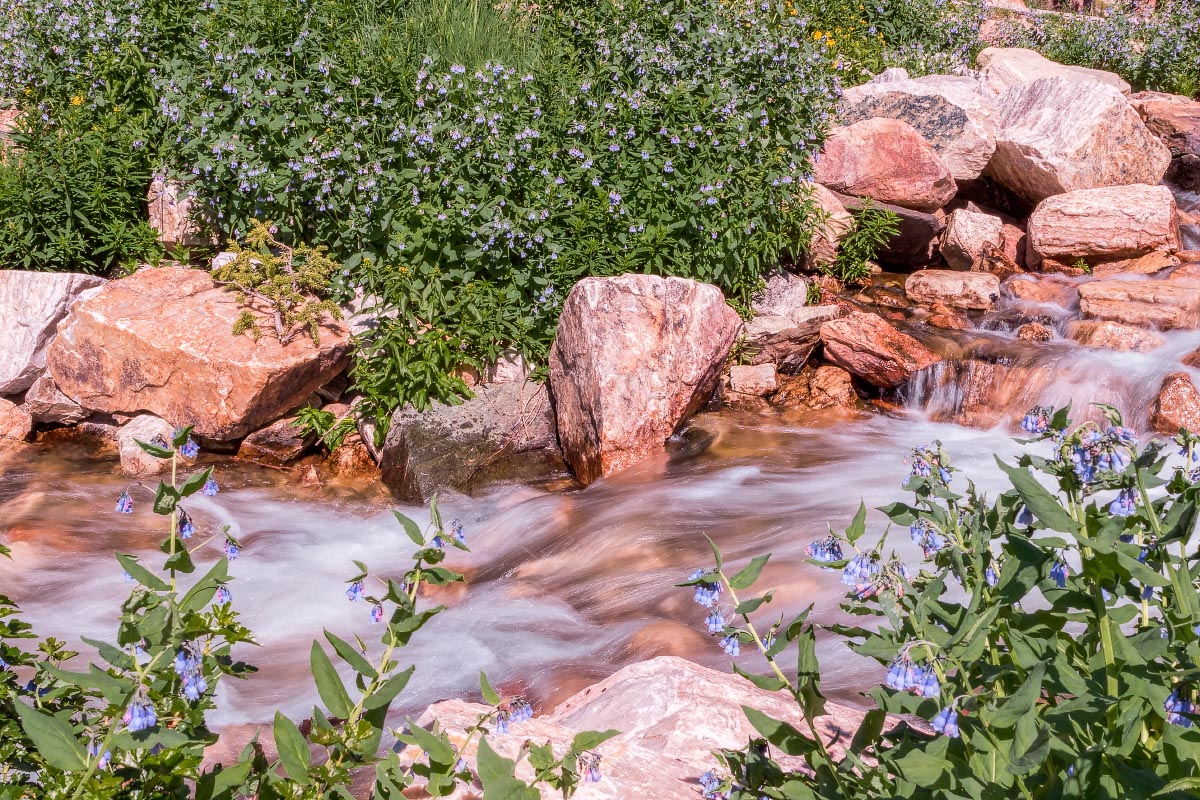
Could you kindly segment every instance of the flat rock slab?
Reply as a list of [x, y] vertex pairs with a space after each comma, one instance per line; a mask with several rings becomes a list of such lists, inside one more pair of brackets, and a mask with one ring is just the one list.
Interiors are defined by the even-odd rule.
[[535, 479], [565, 472], [558, 445], [549, 396], [544, 385], [516, 382], [475, 387], [475, 396], [458, 405], [435, 404], [422, 412], [409, 406], [395, 411], [379, 460], [384, 482], [406, 501], [423, 504], [440, 489], [451, 488], [465, 492], [490, 481], [505, 478]]
[[585, 484], [623, 469], [662, 449], [666, 440], [680, 424], [711, 398], [743, 322], [717, 287], [686, 279], [641, 275], [624, 275], [612, 278], [587, 278], [574, 285], [565, 303], [550, 356], [550, 385], [556, 412], [559, 438], [566, 461]]
[[48, 348], [56, 333], [59, 324], [82, 293], [106, 283], [103, 279], [85, 274], [36, 272], [15, 270], [0, 270], [0, 382], [0, 396], [18, 394], [29, 388], [45, 368]]
[[1000, 279], [995, 275], [985, 272], [969, 272], [954, 270], [921, 270], [908, 276], [905, 282], [905, 292], [910, 300], [930, 305], [941, 303], [955, 308], [981, 310], [990, 309], [1000, 298]]
[[[1155, 251], [1170, 252], [1178, 249], [1180, 242], [1176, 202], [1170, 190], [1160, 185], [1133, 184], [1071, 191], [1048, 198], [1039, 204], [1029, 219], [1028, 228], [1029, 259], [1032, 267], [1047, 258], [1066, 263], [1081, 259], [1090, 263], [1135, 258]], [[1159, 269], [1171, 265], [1164, 262]]]
[[1012, 87], [1026, 85], [1042, 78], [1053, 77], [1073, 81], [1104, 84], [1127, 96], [1132, 87], [1116, 73], [1054, 62], [1032, 49], [1022, 48], [988, 47], [981, 51], [977, 57], [980, 83], [999, 95]]
[[93, 296], [78, 304], [70, 317], [63, 322], [48, 355], [48, 368], [61, 392], [87, 410], [127, 414], [149, 411], [178, 427], [192, 425], [200, 436], [221, 441], [238, 439], [287, 413], [348, 366], [350, 354], [349, 331], [343, 323], [330, 320], [321, 326], [320, 345], [301, 335], [285, 346], [266, 334], [256, 342], [244, 335], [235, 336], [231, 329], [242, 311], [234, 295], [215, 286], [208, 273], [191, 269], [144, 269], [127, 278], [111, 281]]
[[1079, 292], [1081, 309], [1085, 317], [1112, 321], [1145, 328], [1172, 329], [1200, 329], [1200, 290], [1186, 282], [1162, 280], [1098, 280], [1080, 285]]
[[916, 373], [941, 361], [941, 357], [931, 351], [916, 339], [895, 329], [878, 315], [864, 312], [854, 312], [845, 317], [825, 323], [821, 329], [821, 339], [824, 344], [824, 353], [827, 360], [877, 387], [894, 388], [905, 383]]
[[1066, 336], [1087, 347], [1125, 352], [1143, 352], [1155, 349], [1165, 344], [1166, 340], [1161, 334], [1141, 328], [1104, 320], [1073, 320], [1067, 324]]

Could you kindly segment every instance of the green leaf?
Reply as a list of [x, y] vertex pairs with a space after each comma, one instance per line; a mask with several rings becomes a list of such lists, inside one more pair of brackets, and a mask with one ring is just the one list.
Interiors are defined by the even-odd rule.
[[135, 443], [145, 452], [157, 458], [164, 459], [168, 459], [172, 457], [175, 452], [171, 449], [162, 447], [135, 439]]
[[[1040, 768], [1049, 753], [1051, 744], [1049, 727], [1042, 726], [1038, 728], [1035, 738], [1026, 750], [1018, 754], [1015, 747], [1009, 753], [1011, 761], [1007, 768], [1012, 774], [1019, 775], [1029, 774]], [[1013, 744], [1017, 745], [1015, 739]]]
[[228, 578], [228, 559], [222, 556], [203, 577], [199, 579], [183, 597], [180, 602], [181, 608], [192, 611], [197, 611], [205, 606], [211, 601], [217, 590]]
[[187, 426], [176, 431], [172, 439], [172, 447], [177, 448], [183, 447], [187, 442], [193, 430], [193, 426]]
[[191, 475], [182, 485], [179, 490], [180, 497], [189, 497], [201, 490], [213, 473], [213, 468], [210, 467], [202, 471]]
[[180, 497], [180, 493], [173, 487], [164, 482], [160, 481], [153, 504], [153, 511], [158, 514], [166, 516], [172, 513], [178, 504]]
[[801, 756], [817, 751], [818, 747], [815, 740], [784, 721], [777, 720], [749, 706], [742, 706], [743, 711], [751, 724], [760, 734], [784, 753], [791, 756]]
[[420, 528], [415, 521], [397, 511], [393, 510], [393, 514], [401, 525], [404, 531], [413, 542], [419, 547], [423, 547], [425, 543], [424, 537]]
[[138, 563], [137, 559], [132, 555], [116, 553], [117, 560], [131, 577], [140, 584], [154, 591], [168, 591], [171, 587], [156, 575]]
[[735, 673], [746, 679], [759, 688], [768, 691], [779, 691], [787, 686], [786, 682], [773, 675], [759, 675], [747, 672], [735, 663], [732, 666]]
[[741, 590], [746, 589], [753, 585], [759, 578], [762, 569], [770, 558], [770, 554], [754, 557], [747, 566], [728, 579], [730, 586], [736, 590]]
[[528, 786], [514, 776], [515, 762], [500, 756], [494, 752], [486, 738], [480, 741], [477, 759], [477, 770], [480, 780], [484, 787], [483, 800], [540, 800], [541, 796], [539, 791]]
[[571, 743], [570, 750], [577, 753], [594, 749], [604, 742], [620, 734], [618, 730], [611, 729], [602, 732], [594, 731], [584, 731], [576, 734]]
[[1080, 528], [1058, 501], [1026, 468], [1008, 466], [997, 456], [995, 461], [1009, 477], [1014, 487], [1032, 514], [1048, 528], [1065, 533], [1077, 533]]
[[385, 681], [368, 696], [362, 705], [369, 710], [387, 705], [406, 687], [416, 667], [411, 665], [408, 669], [394, 675]]
[[990, 715], [990, 724], [997, 727], [1006, 728], [1014, 726], [1020, 718], [1031, 710], [1041, 694], [1042, 684], [1045, 671], [1045, 662], [1038, 662], [1032, 669], [1023, 684]]
[[278, 710], [274, 719], [274, 738], [284, 770], [293, 781], [303, 784], [309, 782], [308, 770], [311, 763], [311, 753], [303, 736], [296, 725]]
[[235, 790], [239, 788], [248, 778], [253, 763], [247, 760], [239, 762], [227, 768], [216, 767], [214, 771], [205, 773], [197, 779], [196, 800], [220, 800], [227, 797], [232, 797]]
[[480, 686], [483, 699], [485, 703], [492, 706], [496, 706], [501, 702], [501, 698], [491, 685], [485, 673], [480, 671]]
[[881, 709], [872, 709], [866, 713], [849, 747], [849, 752], [860, 755], [869, 748], [876, 744], [886, 721], [886, 713]]
[[133, 692], [133, 684], [126, 679], [115, 677], [101, 670], [94, 665], [89, 665], [89, 672], [85, 673], [67, 672], [47, 662], [42, 662], [41, 669], [64, 683], [84, 689], [93, 689], [98, 691], [111, 703], [119, 705]]
[[723, 566], [723, 562], [719, 548], [711, 538], [705, 535], [705, 539], [709, 544], [714, 557], [716, 569], [721, 570]]
[[950, 766], [948, 762], [944, 759], [921, 750], [912, 750], [894, 762], [897, 770], [904, 779], [921, 787], [932, 789], [942, 778]]
[[324, 635], [339, 656], [360, 674], [372, 679], [377, 677], [378, 673], [366, 658], [354, 647], [326, 629]]
[[854, 543], [866, 533], [866, 509], [865, 504], [860, 500], [860, 506], [844, 534], [849, 542]]
[[[1154, 797], [1166, 796], [1178, 792], [1200, 794], [1200, 777], [1184, 777], [1171, 782], [1155, 793]], [[1190, 790], [1198, 790], [1193, 792]]]
[[410, 717], [407, 721], [409, 733], [414, 743], [424, 751], [429, 758], [430, 762], [447, 766], [454, 764], [457, 759], [455, 751], [443, 736], [439, 736], [413, 722]]
[[734, 613], [738, 615], [747, 615], [754, 612], [762, 605], [771, 601], [776, 590], [772, 589], [759, 597], [741, 601], [734, 609]]
[[348, 694], [330, 659], [317, 642], [313, 641], [310, 657], [310, 664], [319, 695], [332, 715], [340, 719], [348, 719], [353, 707]]
[[22, 728], [40, 754], [50, 765], [65, 771], [81, 771], [87, 768], [86, 752], [83, 746], [75, 737], [70, 725], [59, 719], [40, 712], [25, 705], [21, 702], [12, 703], [21, 722]]

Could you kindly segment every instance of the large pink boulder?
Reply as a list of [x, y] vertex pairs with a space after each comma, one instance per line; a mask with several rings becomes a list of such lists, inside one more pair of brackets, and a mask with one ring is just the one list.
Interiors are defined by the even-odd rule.
[[925, 212], [931, 212], [944, 206], [956, 194], [957, 186], [954, 177], [935, 151], [910, 124], [899, 119], [871, 118], [831, 130], [814, 171], [814, 177], [817, 182], [839, 193], [869, 197], [879, 201]]
[[1051, 197], [1041, 202], [1030, 217], [1028, 225], [1028, 257], [1032, 266], [1047, 258], [1070, 264], [1079, 258], [1091, 263], [1137, 257], [1154, 251], [1171, 252], [1179, 248], [1178, 216], [1175, 199], [1166, 186], [1130, 185], [1077, 190]]
[[1200, 329], [1200, 290], [1184, 281], [1152, 280], [1098, 280], [1079, 285], [1080, 308], [1086, 318], [1114, 321], [1134, 326], [1164, 329]]
[[894, 388], [906, 382], [917, 372], [941, 361], [941, 357], [931, 351], [916, 339], [895, 329], [878, 315], [864, 312], [855, 312], [843, 318], [824, 323], [820, 332], [826, 359], [874, 385], [885, 388]]
[[148, 411], [176, 426], [193, 425], [200, 436], [220, 441], [240, 438], [299, 406], [314, 391], [347, 367], [350, 351], [349, 331], [342, 322], [330, 320], [322, 325], [319, 346], [303, 335], [284, 346], [274, 337], [263, 335], [257, 342], [231, 331], [242, 310], [233, 294], [216, 287], [208, 273], [194, 270], [162, 268], [144, 269], [131, 276], [107, 283], [98, 293], [76, 305], [71, 315], [62, 323], [48, 354], [48, 369], [61, 392], [86, 410], [126, 414]]
[[996, 150], [985, 172], [998, 183], [1031, 203], [1073, 190], [1132, 184], [1157, 184], [1166, 172], [1172, 158], [1166, 146], [1152, 133], [1119, 90], [1103, 83], [1051, 77], [1013, 86], [999, 97], [1000, 115]]
[[702, 406], [714, 392], [727, 357], [743, 324], [717, 287], [686, 279], [641, 275], [624, 275], [611, 278], [586, 278], [573, 287], [564, 304], [550, 358], [550, 387], [554, 402], [559, 437], [565, 460], [585, 484], [627, 467], [660, 449], [679, 424]]

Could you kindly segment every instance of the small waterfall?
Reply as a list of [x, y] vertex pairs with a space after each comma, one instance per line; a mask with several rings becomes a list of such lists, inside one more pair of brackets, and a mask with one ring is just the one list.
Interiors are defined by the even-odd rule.
[[1175, 188], [1174, 192], [1179, 210], [1193, 221], [1189, 223], [1185, 222], [1181, 227], [1182, 241], [1180, 249], [1190, 251], [1200, 251], [1200, 191], [1187, 191]]

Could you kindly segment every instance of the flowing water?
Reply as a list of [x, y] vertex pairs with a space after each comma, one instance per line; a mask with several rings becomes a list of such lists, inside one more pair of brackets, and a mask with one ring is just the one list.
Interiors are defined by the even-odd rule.
[[[1066, 315], [1052, 307], [1006, 301], [969, 331], [941, 332], [918, 326], [910, 329], [949, 358], [914, 381], [900, 405], [867, 416], [702, 414], [670, 445], [669, 454], [580, 491], [551, 492], [503, 484], [478, 497], [444, 496], [443, 513], [463, 520], [471, 553], [453, 552], [447, 564], [467, 574], [468, 583], [430, 597], [449, 606], [402, 654], [419, 667], [403, 702], [410, 713], [437, 699], [472, 694], [481, 669], [507, 691], [522, 691], [544, 708], [627, 663], [669, 652], [721, 667], [729, 661], [703, 631], [703, 612], [676, 583], [712, 561], [704, 535], [712, 537], [735, 564], [761, 552], [774, 552], [761, 584], [779, 589], [771, 610], [788, 614], [813, 603], [818, 623], [842, 619], [839, 576], [803, 562], [803, 548], [831, 525], [842, 529], [862, 499], [870, 508], [901, 498], [908, 450], [939, 438], [957, 464], [989, 494], [1002, 489], [992, 455], [1012, 456], [1019, 448], [1008, 436], [1013, 421], [1031, 405], [1108, 403], [1119, 408], [1134, 427], [1145, 430], [1150, 404], [1163, 375], [1181, 369], [1180, 358], [1200, 346], [1200, 332], [1168, 334], [1165, 346], [1144, 354], [1089, 350], [1060, 339], [1037, 345], [1017, 341], [1014, 330], [1033, 319], [1062, 330]], [[247, 681], [225, 681], [216, 724], [265, 721], [276, 708], [304, 717], [316, 699], [307, 670], [309, 644], [324, 629], [374, 640], [366, 605], [348, 603], [343, 590], [357, 558], [381, 576], [405, 569], [413, 548], [389, 512], [393, 505], [379, 487], [301, 487], [290, 473], [219, 461], [222, 490], [215, 498], [198, 497], [187, 506], [203, 532], [227, 525], [245, 548], [232, 567], [234, 601], [262, 647], [243, 647], [239, 655], [261, 669]], [[0, 537], [13, 551], [13, 561], [0, 561], [0, 591], [16, 599], [40, 632], [78, 645], [81, 636], [111, 640], [121, 601], [129, 589], [112, 554], [115, 549], [155, 558], [161, 520], [142, 506], [130, 517], [113, 513], [115, 499], [125, 487], [112, 453], [59, 443], [0, 452]], [[826, 689], [853, 703], [859, 690], [879, 680], [881, 670], [830, 638], [820, 644]], [[905, 535], [889, 539], [910, 562], [920, 557]], [[742, 655], [743, 668], [764, 668], [751, 653]], [[883, 531], [883, 515], [871, 511], [871, 531]], [[197, 561], [215, 559], [219, 549], [212, 543]], [[420, 508], [401, 509], [417, 519], [429, 519]]]

